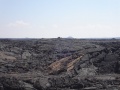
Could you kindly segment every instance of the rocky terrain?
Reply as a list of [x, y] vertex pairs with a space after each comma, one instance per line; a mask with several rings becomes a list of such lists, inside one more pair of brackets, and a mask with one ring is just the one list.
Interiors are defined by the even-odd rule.
[[120, 40], [118, 39], [73, 39], [57, 38], [55, 39], [0, 39], [0, 90], [120, 90]]

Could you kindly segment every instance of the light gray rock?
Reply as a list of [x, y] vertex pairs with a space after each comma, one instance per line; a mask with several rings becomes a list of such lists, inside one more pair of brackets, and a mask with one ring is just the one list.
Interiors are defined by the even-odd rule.
[[31, 57], [31, 53], [30, 55], [29, 51], [25, 51], [27, 52], [23, 52], [22, 57], [22, 59], [29, 59]]
[[90, 67], [86, 68], [79, 69], [81, 70], [78, 72], [79, 76], [93, 76], [97, 74], [96, 71], [97, 71], [97, 67], [96, 67], [92, 65]]

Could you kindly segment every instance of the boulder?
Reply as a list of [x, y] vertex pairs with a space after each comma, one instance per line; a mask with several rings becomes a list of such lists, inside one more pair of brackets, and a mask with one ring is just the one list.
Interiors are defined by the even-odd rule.
[[22, 59], [30, 59], [31, 55], [29, 52], [30, 51], [25, 51], [27, 52], [23, 52], [22, 57]]

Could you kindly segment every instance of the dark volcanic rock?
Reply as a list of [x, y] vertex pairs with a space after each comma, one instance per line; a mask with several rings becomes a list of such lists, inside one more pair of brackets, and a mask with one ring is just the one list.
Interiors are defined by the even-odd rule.
[[17, 78], [5, 77], [1, 77], [0, 80], [1, 84], [1, 88], [4, 90], [23, 90], [24, 88], [23, 89], [24, 84], [16, 79]]
[[57, 39], [4, 39], [0, 39], [0, 90], [111, 90], [119, 90], [120, 88], [120, 40], [112, 40], [114, 39], [106, 40], [93, 40], [87, 39], [89, 40], [69, 39], [59, 38]]

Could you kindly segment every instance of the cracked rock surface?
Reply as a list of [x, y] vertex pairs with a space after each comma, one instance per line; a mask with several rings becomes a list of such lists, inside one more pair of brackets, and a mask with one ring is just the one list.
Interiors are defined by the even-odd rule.
[[0, 39], [0, 90], [120, 90], [120, 40], [118, 39], [98, 39], [100, 40], [94, 39], [73, 39], [58, 38], [54, 39]]

